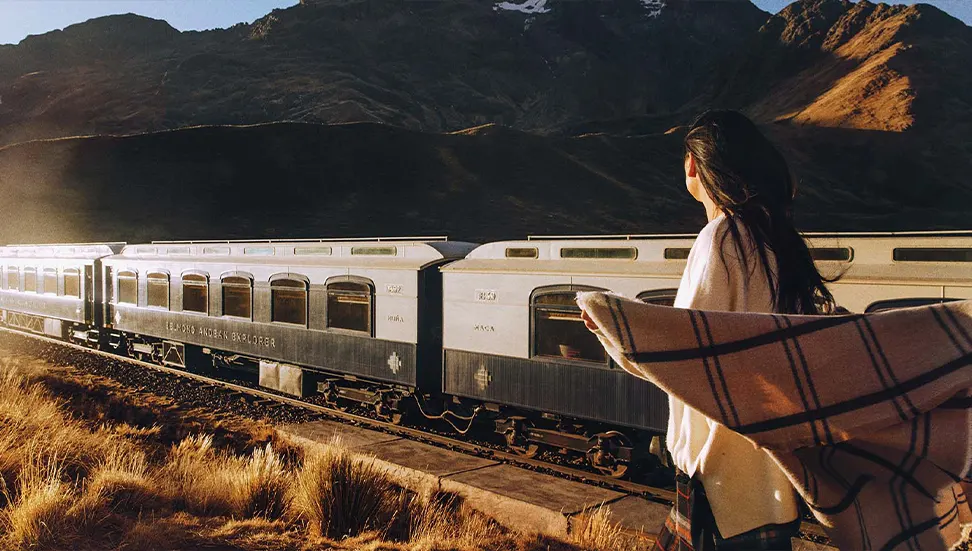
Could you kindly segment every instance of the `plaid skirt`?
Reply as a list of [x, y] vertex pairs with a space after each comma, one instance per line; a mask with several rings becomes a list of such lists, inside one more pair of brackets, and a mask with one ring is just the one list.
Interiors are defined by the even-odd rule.
[[699, 481], [678, 470], [676, 477], [676, 486], [677, 494], [676, 503], [665, 523], [654, 544], [653, 551], [732, 551], [741, 550], [788, 551], [792, 549], [791, 538], [799, 536], [800, 518], [790, 523], [766, 525], [726, 539], [722, 538], [716, 525], [704, 488]]

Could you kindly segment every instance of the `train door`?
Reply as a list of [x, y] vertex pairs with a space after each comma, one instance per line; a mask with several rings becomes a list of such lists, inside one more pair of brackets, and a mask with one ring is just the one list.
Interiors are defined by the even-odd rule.
[[113, 323], [114, 319], [114, 283], [113, 270], [112, 266], [105, 266], [104, 278], [104, 323], [106, 327], [110, 327]]

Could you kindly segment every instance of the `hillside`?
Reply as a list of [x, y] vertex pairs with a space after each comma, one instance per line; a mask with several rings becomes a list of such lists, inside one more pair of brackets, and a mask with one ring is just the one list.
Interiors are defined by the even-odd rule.
[[[841, 0], [799, 0], [772, 17], [745, 0], [706, 1], [686, 0], [547, 0], [419, 2], [404, 0], [316, 0], [222, 31], [180, 33], [166, 23], [131, 15], [93, 20], [0, 49], [0, 146], [0, 174], [0, 241], [444, 234], [477, 241], [536, 233], [642, 233], [698, 230], [703, 215], [682, 189], [680, 138], [695, 114], [714, 105], [749, 112], [787, 152], [799, 182], [798, 223], [805, 230], [900, 230], [968, 228], [972, 187], [972, 28], [928, 5], [898, 6]], [[29, 141], [80, 135], [101, 136]]]
[[694, 96], [706, 85], [705, 68], [732, 54], [768, 17], [747, 0], [700, 2], [645, 0], [537, 0], [509, 2], [454, 0], [447, 2], [416, 2], [408, 0], [318, 0], [273, 12], [251, 25], [238, 25], [228, 30], [180, 33], [164, 22], [131, 15], [99, 18], [0, 48], [0, 144], [60, 136], [153, 131], [199, 124], [248, 124], [286, 120], [324, 123], [381, 122], [424, 131], [453, 131], [489, 122], [537, 132], [587, 120], [670, 111]]
[[[680, 133], [632, 138], [597, 136], [550, 139], [492, 125], [454, 134], [422, 133], [375, 124], [327, 125], [283, 123], [248, 127], [203, 127], [128, 137], [94, 137], [32, 142], [0, 149], [0, 224], [0, 242], [68, 241], [402, 235], [443, 235], [475, 241], [539, 234], [697, 231], [704, 223], [704, 214], [683, 189]], [[846, 136], [843, 129], [795, 133], [789, 128], [767, 128], [781, 144], [797, 144], [794, 167], [801, 180], [797, 219], [803, 229], [909, 229], [965, 226], [972, 193], [968, 186], [950, 186], [947, 174], [914, 187], [915, 168], [900, 151], [909, 146], [888, 134]], [[868, 159], [846, 170], [846, 158]]]

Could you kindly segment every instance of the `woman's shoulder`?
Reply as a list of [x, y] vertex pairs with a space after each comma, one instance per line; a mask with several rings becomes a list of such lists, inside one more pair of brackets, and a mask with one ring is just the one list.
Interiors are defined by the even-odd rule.
[[699, 233], [692, 248], [700, 251], [707, 251], [718, 250], [721, 246], [721, 242], [729, 231], [727, 218], [722, 214], [707, 223]]

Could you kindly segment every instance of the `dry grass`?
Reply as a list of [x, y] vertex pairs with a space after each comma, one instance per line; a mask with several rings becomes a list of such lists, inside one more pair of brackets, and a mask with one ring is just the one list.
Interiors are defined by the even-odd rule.
[[252, 551], [304, 551], [317, 549], [391, 551], [418, 550], [602, 551], [619, 542], [605, 514], [594, 514], [573, 543], [511, 533], [464, 503], [461, 497], [436, 491], [417, 492], [392, 479], [369, 459], [335, 444], [307, 455], [281, 439], [271, 427], [258, 422], [214, 416], [208, 412], [183, 410], [165, 400], [131, 391], [107, 380], [20, 358], [0, 358], [0, 548], [14, 550], [142, 550], [179, 551], [193, 549]]

